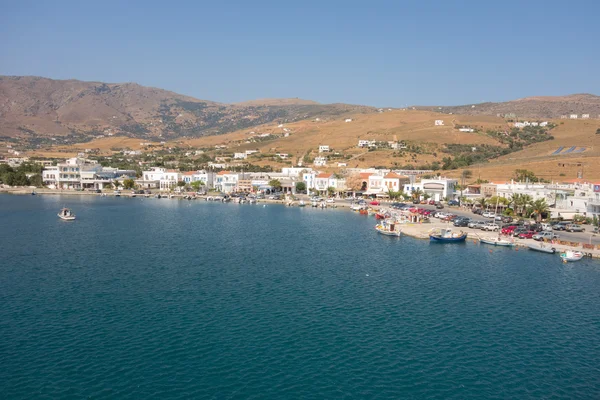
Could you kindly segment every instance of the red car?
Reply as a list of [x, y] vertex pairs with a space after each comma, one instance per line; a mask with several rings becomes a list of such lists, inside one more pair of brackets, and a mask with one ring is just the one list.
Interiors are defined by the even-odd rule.
[[435, 205], [436, 204], [435, 200], [429, 200], [428, 204], [431, 205]]
[[371, 200], [370, 205], [376, 205], [374, 206], [380, 205], [380, 202], [376, 200], [373, 201], [372, 202]]
[[502, 228], [501, 233], [507, 235], [511, 235], [516, 228], [518, 226], [514, 225], [509, 225], [511, 226], [506, 226]]
[[520, 234], [519, 233], [519, 238], [523, 239], [528, 238], [526, 239], [531, 239], [534, 234], [535, 236], [536, 232], [534, 231], [530, 231], [532, 230], [524, 232]]

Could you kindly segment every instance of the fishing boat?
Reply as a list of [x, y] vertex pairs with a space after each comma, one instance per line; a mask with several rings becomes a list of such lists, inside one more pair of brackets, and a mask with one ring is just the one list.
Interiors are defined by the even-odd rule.
[[369, 214], [368, 210], [364, 209], [361, 209], [359, 212], [359, 214], [363, 215], [367, 215]]
[[57, 214], [59, 218], [63, 220], [70, 221], [75, 220], [76, 217], [74, 213], [68, 208], [62, 208], [58, 214]]
[[555, 248], [550, 246], [543, 243], [539, 244], [531, 244], [527, 246], [530, 250], [547, 253], [549, 254], [553, 254], [557, 251], [556, 250]]
[[377, 231], [377, 232], [383, 235], [400, 237], [401, 235], [401, 228], [400, 230], [396, 223], [387, 223], [383, 222], [382, 224], [379, 224], [374, 227]]
[[306, 203], [302, 200], [298, 203], [298, 207], [305, 207], [306, 205]]
[[503, 246], [508, 247], [513, 246], [516, 244], [515, 243], [509, 240], [504, 239], [496, 237], [485, 237], [479, 239], [480, 243], [483, 243], [498, 246]]
[[581, 260], [584, 256], [583, 252], [577, 251], [568, 250], [560, 254], [561, 259], [565, 262], [572, 262]]
[[443, 228], [436, 231], [430, 233], [429, 238], [430, 236], [430, 241], [435, 242], [464, 242], [467, 237], [467, 233], [461, 231], [457, 232], [453, 232], [451, 228]]

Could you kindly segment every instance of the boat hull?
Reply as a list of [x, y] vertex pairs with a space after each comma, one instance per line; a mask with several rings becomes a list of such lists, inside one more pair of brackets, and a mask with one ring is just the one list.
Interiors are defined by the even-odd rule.
[[480, 243], [482, 243], [490, 245], [505, 247], [509, 247], [514, 246], [514, 243], [509, 242], [505, 241], [496, 241], [492, 240], [480, 239]]
[[63, 220], [67, 221], [71, 221], [75, 220], [76, 217], [74, 216], [63, 216], [59, 214], [58, 213], [58, 217]]
[[547, 248], [533, 245], [529, 245], [528, 248], [531, 250], [545, 253], [550, 254], [554, 254], [556, 251], [557, 250], [553, 247], [549, 247]]
[[430, 241], [433, 242], [438, 242], [443, 243], [445, 242], [450, 243], [463, 242], [467, 239], [467, 234], [457, 237], [443, 237], [432, 235], [430, 235]]
[[401, 235], [401, 231], [388, 231], [376, 228], [376, 231], [380, 234], [388, 236], [393, 236], [400, 237]]
[[566, 262], [573, 262], [581, 260], [583, 258], [583, 254], [582, 253], [578, 253], [568, 254], [562, 253], [560, 256], [563, 261]]

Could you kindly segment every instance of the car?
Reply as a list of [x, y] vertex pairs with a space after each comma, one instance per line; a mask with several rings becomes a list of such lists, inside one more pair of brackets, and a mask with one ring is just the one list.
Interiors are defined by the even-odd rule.
[[493, 218], [495, 217], [495, 213], [487, 211], [486, 211], [481, 214], [481, 215], [486, 218]]
[[442, 218], [446, 216], [448, 214], [446, 213], [441, 211], [437, 211], [434, 215], [435, 218]]
[[460, 203], [456, 200], [450, 200], [446, 203], [450, 206], [458, 206], [459, 204]]
[[494, 219], [495, 221], [502, 222], [503, 216], [499, 215], [496, 215]]
[[447, 214], [445, 217], [441, 218], [444, 221], [452, 221], [457, 218], [457, 215], [451, 214]]
[[443, 209], [444, 207], [444, 205], [443, 204], [438, 202], [438, 203], [435, 204], [436, 209]]
[[335, 200], [332, 198], [328, 198], [326, 201], [326, 203], [333, 204], [331, 203], [335, 203]]
[[531, 239], [536, 233], [536, 232], [532, 230], [528, 230], [519, 234], [518, 237], [522, 239]]
[[509, 223], [513, 222], [513, 218], [509, 216], [502, 216], [501, 221], [504, 223]]
[[581, 225], [575, 224], [569, 224], [565, 226], [565, 231], [570, 232], [584, 232], [585, 230]]
[[533, 235], [532, 238], [533, 239], [537, 241], [541, 241], [545, 239], [550, 240], [552, 240], [558, 238], [558, 235], [557, 235], [552, 232], [546, 231], [541, 231], [543, 232], [539, 232]]
[[500, 230], [500, 226], [494, 223], [488, 223], [483, 226], [482, 230], [491, 231], [498, 231]]
[[411, 202], [414, 204], [420, 204], [420, 200], [415, 199]]
[[518, 227], [512, 231], [512, 236], [517, 237], [522, 233], [529, 231], [529, 230], [523, 227]]
[[560, 231], [565, 230], [565, 228], [567, 224], [565, 223], [560, 222], [555, 224], [552, 227], [553, 230], [557, 230]]
[[472, 220], [468, 223], [468, 227], [471, 228], [477, 228], [479, 224], [483, 222], [484, 221], [478, 221]]
[[511, 235], [517, 227], [516, 225], [510, 225], [506, 226], [501, 229], [501, 233], [507, 235]]
[[419, 203], [424, 205], [429, 203], [428, 202], [427, 200], [423, 200]]
[[436, 204], [435, 200], [429, 200], [428, 204], [431, 205], [435, 205]]
[[467, 219], [462, 218], [458, 218], [453, 221], [453, 225], [456, 227], [468, 227], [470, 221]]
[[377, 206], [380, 205], [380, 202], [376, 200], [374, 200], [372, 201], [368, 204], [373, 205]]

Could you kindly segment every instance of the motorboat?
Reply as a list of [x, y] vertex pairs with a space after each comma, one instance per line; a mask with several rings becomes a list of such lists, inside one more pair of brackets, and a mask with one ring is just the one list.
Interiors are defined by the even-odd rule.
[[510, 247], [515, 245], [515, 243], [509, 240], [504, 239], [496, 237], [485, 237], [479, 239], [480, 243], [483, 243], [497, 246], [501, 246]]
[[581, 260], [584, 256], [584, 253], [583, 253], [579, 251], [567, 250], [559, 255], [564, 262], [572, 262]]
[[298, 207], [305, 207], [306, 205], [306, 203], [302, 200], [298, 203]]
[[401, 228], [400, 230], [396, 223], [383, 223], [375, 226], [375, 230], [376, 229], [378, 233], [389, 236], [393, 236], [400, 237], [401, 235]]
[[70, 221], [75, 220], [76, 218], [75, 214], [68, 208], [62, 208], [58, 214], [57, 214], [59, 218], [63, 220]]
[[431, 232], [429, 236], [430, 237], [430, 241], [435, 242], [464, 242], [467, 237], [467, 233], [462, 231], [456, 232], [449, 228], [444, 228]]
[[554, 254], [557, 250], [553, 247], [543, 243], [539, 243], [541, 244], [531, 244], [527, 246], [530, 250], [547, 253], [550, 254]]

